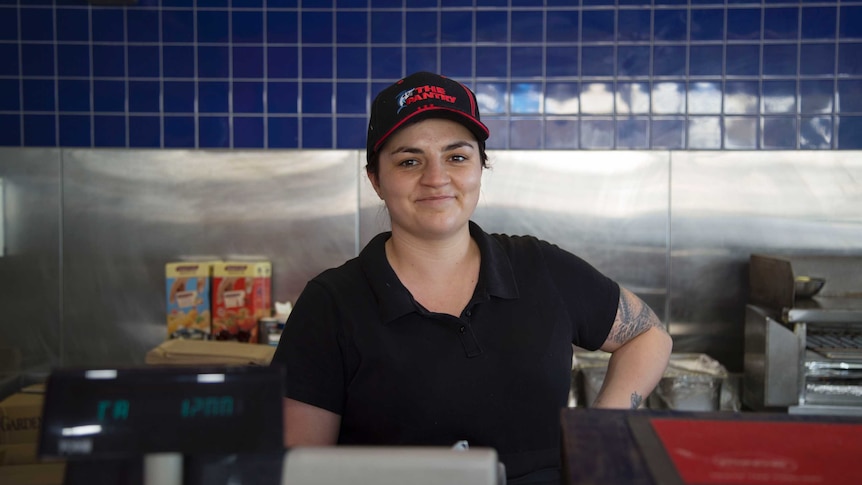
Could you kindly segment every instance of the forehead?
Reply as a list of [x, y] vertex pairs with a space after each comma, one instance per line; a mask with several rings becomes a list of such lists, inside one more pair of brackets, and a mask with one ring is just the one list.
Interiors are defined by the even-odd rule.
[[411, 123], [403, 127], [389, 137], [381, 152], [383, 152], [388, 148], [407, 145], [412, 146], [423, 145], [448, 144], [457, 141], [466, 141], [472, 144], [477, 144], [475, 136], [470, 130], [460, 123], [442, 118], [431, 118]]

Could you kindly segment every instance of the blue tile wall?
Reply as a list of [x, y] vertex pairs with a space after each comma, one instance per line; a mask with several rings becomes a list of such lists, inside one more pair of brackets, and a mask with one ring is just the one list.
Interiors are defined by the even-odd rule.
[[470, 85], [477, 94], [486, 121], [492, 132], [488, 147], [499, 149], [862, 149], [862, 0], [313, 0], [140, 0], [131, 7], [94, 6], [85, 0], [42, 1], [0, 0], [0, 146], [196, 148], [363, 148], [369, 106], [374, 93], [396, 79], [419, 69], [438, 71]]

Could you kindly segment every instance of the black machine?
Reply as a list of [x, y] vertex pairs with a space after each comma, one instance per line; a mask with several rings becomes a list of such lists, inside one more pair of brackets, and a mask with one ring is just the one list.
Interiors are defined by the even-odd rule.
[[284, 449], [283, 444], [283, 376], [280, 368], [247, 366], [205, 367], [173, 367], [55, 370], [47, 380], [39, 449], [40, 458], [66, 460], [65, 485], [319, 485], [337, 483], [392, 485], [398, 484], [433, 485], [456, 483], [467, 485], [499, 485], [505, 482], [505, 470], [493, 449], [477, 448], [463, 451], [442, 447], [365, 447], [349, 446]]
[[284, 452], [282, 437], [282, 374], [279, 368], [247, 366], [213, 367], [172, 366], [108, 369], [63, 369], [52, 372], [47, 381], [39, 450], [42, 459], [61, 459], [67, 462], [65, 483], [108, 483], [135, 484], [166, 480], [163, 473], [174, 474], [181, 483], [228, 483], [232, 475], [245, 473], [257, 477], [252, 481], [245, 479], [242, 483], [279, 483], [281, 474], [281, 457]]

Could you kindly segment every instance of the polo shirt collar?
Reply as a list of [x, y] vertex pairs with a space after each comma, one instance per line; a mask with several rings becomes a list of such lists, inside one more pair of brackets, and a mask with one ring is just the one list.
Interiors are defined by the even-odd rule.
[[[409, 313], [418, 311], [419, 306], [398, 278], [385, 256], [385, 243], [391, 236], [391, 232], [383, 232], [372, 239], [359, 254], [359, 262], [372, 290], [376, 297], [382, 322], [387, 323]], [[479, 280], [471, 303], [488, 300], [491, 296], [506, 299], [517, 299], [519, 294], [510, 260], [499, 242], [481, 229], [478, 225], [470, 221], [469, 226], [470, 234], [480, 249], [481, 259]]]
[[477, 294], [481, 291], [487, 295], [507, 299], [516, 299], [519, 295], [512, 265], [506, 253], [498, 240], [486, 233], [476, 224], [470, 221], [469, 228], [471, 236], [480, 248], [481, 260], [479, 280], [477, 286]]

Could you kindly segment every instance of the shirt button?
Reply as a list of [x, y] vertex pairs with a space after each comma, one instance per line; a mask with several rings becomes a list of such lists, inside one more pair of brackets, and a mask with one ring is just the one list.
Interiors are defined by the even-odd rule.
[[466, 329], [466, 327], [462, 325], [462, 326], [459, 327], [459, 331], [460, 333], [464, 333]]
[[466, 317], [470, 317], [471, 315], [471, 311], [469, 310], [465, 311], [464, 313]]

